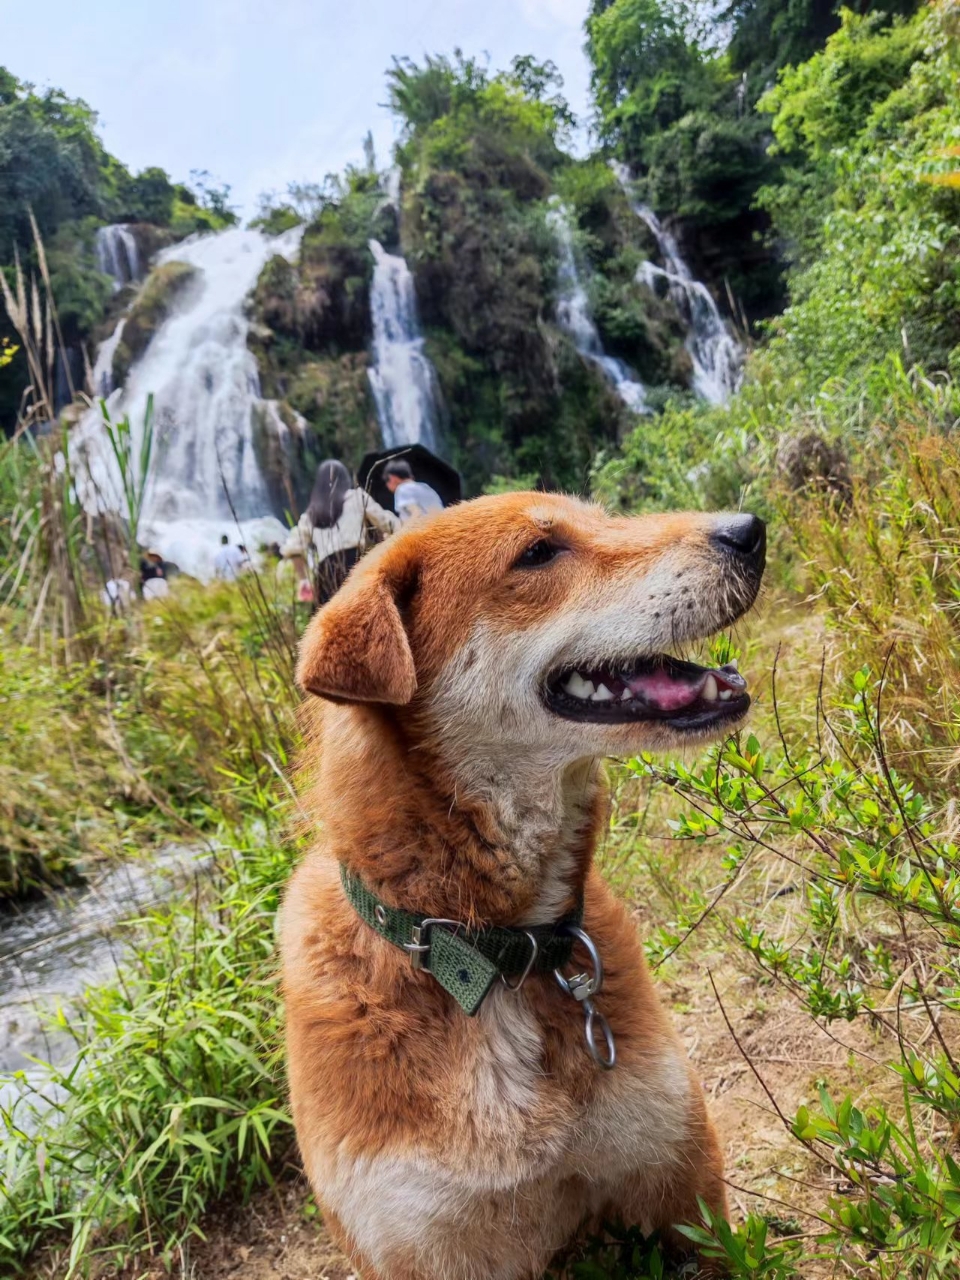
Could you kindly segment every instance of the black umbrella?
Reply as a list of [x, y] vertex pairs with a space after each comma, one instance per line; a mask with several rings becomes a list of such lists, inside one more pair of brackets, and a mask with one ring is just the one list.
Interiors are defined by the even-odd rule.
[[401, 458], [408, 462], [416, 480], [425, 483], [435, 490], [445, 507], [460, 502], [462, 495], [461, 475], [452, 467], [418, 443], [366, 454], [358, 470], [358, 484], [372, 495], [375, 501], [389, 510], [393, 510], [393, 496], [384, 482], [383, 473], [385, 463], [392, 458]]

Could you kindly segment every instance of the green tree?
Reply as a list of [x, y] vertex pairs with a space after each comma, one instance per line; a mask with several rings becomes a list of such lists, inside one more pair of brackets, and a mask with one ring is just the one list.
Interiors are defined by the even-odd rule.
[[[757, 98], [781, 68], [802, 63], [823, 47], [830, 36], [839, 28], [841, 5], [837, 0], [732, 0], [722, 14], [722, 19], [732, 25], [729, 53], [732, 67], [739, 72], [746, 72], [750, 81], [751, 98]], [[920, 6], [920, 0], [854, 0], [847, 8], [861, 16], [874, 11], [889, 16], [913, 14]]]
[[124, 220], [149, 222], [161, 225], [169, 224], [173, 212], [175, 197], [175, 189], [164, 169], [152, 167], [144, 170], [130, 181], [128, 189], [129, 210]]
[[644, 163], [650, 139], [679, 120], [689, 110], [704, 106], [716, 84], [715, 67], [691, 37], [692, 10], [680, 0], [594, 0], [586, 23], [587, 47], [592, 64], [591, 82], [601, 137], [618, 148], [623, 158], [634, 164]]

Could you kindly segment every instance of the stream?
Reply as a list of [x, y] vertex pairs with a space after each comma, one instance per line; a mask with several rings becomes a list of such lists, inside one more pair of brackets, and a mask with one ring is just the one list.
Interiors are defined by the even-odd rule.
[[82, 887], [64, 891], [0, 916], [0, 1110], [15, 1102], [21, 1087], [9, 1077], [15, 1072], [24, 1072], [28, 1080], [40, 1084], [47, 1072], [34, 1059], [64, 1067], [76, 1054], [76, 1043], [66, 1031], [49, 1029], [49, 1019], [59, 1005], [67, 1009], [93, 983], [110, 979], [127, 952], [135, 935], [125, 924], [172, 896], [209, 865], [208, 849], [168, 844], [149, 860], [131, 860], [109, 869]]

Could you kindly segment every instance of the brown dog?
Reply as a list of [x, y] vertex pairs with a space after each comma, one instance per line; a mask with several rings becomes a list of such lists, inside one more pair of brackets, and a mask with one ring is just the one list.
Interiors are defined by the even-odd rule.
[[764, 566], [764, 525], [753, 516], [671, 515], [618, 520], [571, 498], [529, 493], [478, 499], [409, 528], [367, 557], [306, 630], [297, 676], [307, 692], [306, 796], [318, 838], [286, 892], [282, 928], [290, 1082], [295, 1123], [305, 1166], [329, 1227], [367, 1280], [521, 1280], [538, 1275], [580, 1228], [606, 1219], [651, 1230], [698, 1219], [697, 1196], [718, 1212], [725, 1208], [720, 1151], [697, 1080], [654, 992], [632, 922], [590, 864], [606, 810], [599, 758], [715, 737], [739, 723], [750, 702], [734, 665], [713, 671], [666, 657], [662, 650], [721, 630], [753, 605]]

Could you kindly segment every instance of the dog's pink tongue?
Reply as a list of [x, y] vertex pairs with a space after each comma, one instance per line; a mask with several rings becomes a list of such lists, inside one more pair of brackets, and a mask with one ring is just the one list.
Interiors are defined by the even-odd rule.
[[674, 711], [687, 706], [696, 700], [700, 693], [704, 682], [702, 679], [693, 684], [673, 678], [663, 669], [648, 673], [630, 677], [626, 682], [633, 696], [640, 696], [648, 703], [664, 711]]

